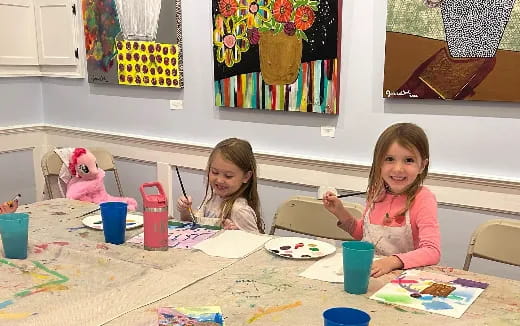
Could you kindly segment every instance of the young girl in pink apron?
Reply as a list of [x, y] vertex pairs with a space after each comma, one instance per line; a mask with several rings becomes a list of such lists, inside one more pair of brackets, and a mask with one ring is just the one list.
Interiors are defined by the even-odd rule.
[[334, 193], [328, 191], [323, 198], [324, 207], [338, 218], [338, 226], [352, 235], [354, 239], [374, 243], [377, 255], [386, 256], [373, 262], [371, 273], [373, 277], [378, 277], [396, 269], [405, 269], [436, 264], [440, 261], [440, 234], [437, 216], [437, 202], [434, 195], [422, 184], [427, 175], [429, 160], [429, 146], [427, 136], [421, 128], [412, 123], [398, 123], [387, 128], [380, 136], [375, 146], [367, 193], [367, 203], [363, 218], [359, 220], [355, 219], [344, 207], [341, 200], [336, 197]]

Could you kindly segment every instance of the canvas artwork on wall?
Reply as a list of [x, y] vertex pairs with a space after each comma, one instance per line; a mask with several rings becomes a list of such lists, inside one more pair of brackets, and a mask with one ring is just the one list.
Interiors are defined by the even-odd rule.
[[383, 96], [387, 98], [410, 98], [454, 100], [506, 101], [520, 102], [520, 1], [516, 0], [388, 0], [387, 15], [386, 50]]
[[340, 41], [341, 20], [338, 15], [341, 11], [341, 0], [213, 0], [213, 18], [212, 35], [214, 62], [214, 86], [216, 106], [270, 110], [312, 112], [330, 114], [338, 114]]
[[89, 83], [178, 88], [183, 87], [182, 34], [181, 19], [181, 0], [83, 0], [82, 6], [84, 25], [88, 78]]

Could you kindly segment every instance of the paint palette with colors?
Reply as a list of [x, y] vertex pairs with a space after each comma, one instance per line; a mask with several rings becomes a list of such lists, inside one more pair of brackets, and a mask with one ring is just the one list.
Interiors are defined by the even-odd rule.
[[[82, 221], [82, 223], [88, 227], [100, 230], [104, 229], [103, 228], [102, 219], [100, 214], [95, 214], [97, 215], [92, 215], [85, 217]], [[127, 214], [126, 221], [126, 228], [127, 230], [139, 227], [143, 225], [143, 216], [141, 215], [131, 214]]]
[[297, 237], [281, 237], [279, 238], [275, 238], [264, 244], [265, 249], [272, 253], [282, 257], [298, 259], [310, 259], [319, 258], [333, 253], [336, 251], [336, 247], [328, 243], [313, 239]]

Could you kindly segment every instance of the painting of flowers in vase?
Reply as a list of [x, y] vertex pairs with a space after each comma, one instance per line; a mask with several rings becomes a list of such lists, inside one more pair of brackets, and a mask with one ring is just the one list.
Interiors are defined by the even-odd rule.
[[341, 10], [341, 0], [213, 0], [213, 17], [212, 36], [214, 60], [214, 85], [216, 106], [267, 110], [309, 112], [338, 115], [340, 40], [341, 21], [338, 14]]

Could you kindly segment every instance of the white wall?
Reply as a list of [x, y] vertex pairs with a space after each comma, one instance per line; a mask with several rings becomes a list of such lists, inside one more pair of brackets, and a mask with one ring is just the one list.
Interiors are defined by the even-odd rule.
[[43, 109], [42, 92], [40, 78], [36, 77], [32, 78], [27, 77], [25, 78], [0, 78], [0, 127], [29, 124], [34, 123], [39, 123], [43, 122]]
[[[432, 171], [520, 181], [520, 171], [516, 163], [520, 158], [517, 141], [520, 137], [520, 103], [462, 102], [449, 102], [417, 100], [382, 100], [382, 86], [384, 59], [386, 2], [377, 0], [360, 0], [344, 1], [343, 16], [342, 64], [340, 114], [337, 118], [306, 113], [266, 112], [230, 109], [216, 109], [213, 105], [211, 22], [210, 1], [184, 1], [183, 5], [185, 91], [165, 89], [146, 89], [142, 87], [103, 86], [91, 85], [82, 80], [70, 80], [43, 78], [45, 123], [168, 138], [183, 142], [213, 145], [223, 138], [236, 136], [250, 140], [256, 152], [279, 153], [335, 161], [370, 164], [373, 145], [383, 128], [397, 121], [413, 121], [424, 127], [430, 137]], [[321, 125], [336, 125], [336, 138], [320, 138]], [[168, 99], [183, 98], [185, 110], [169, 111]]]

